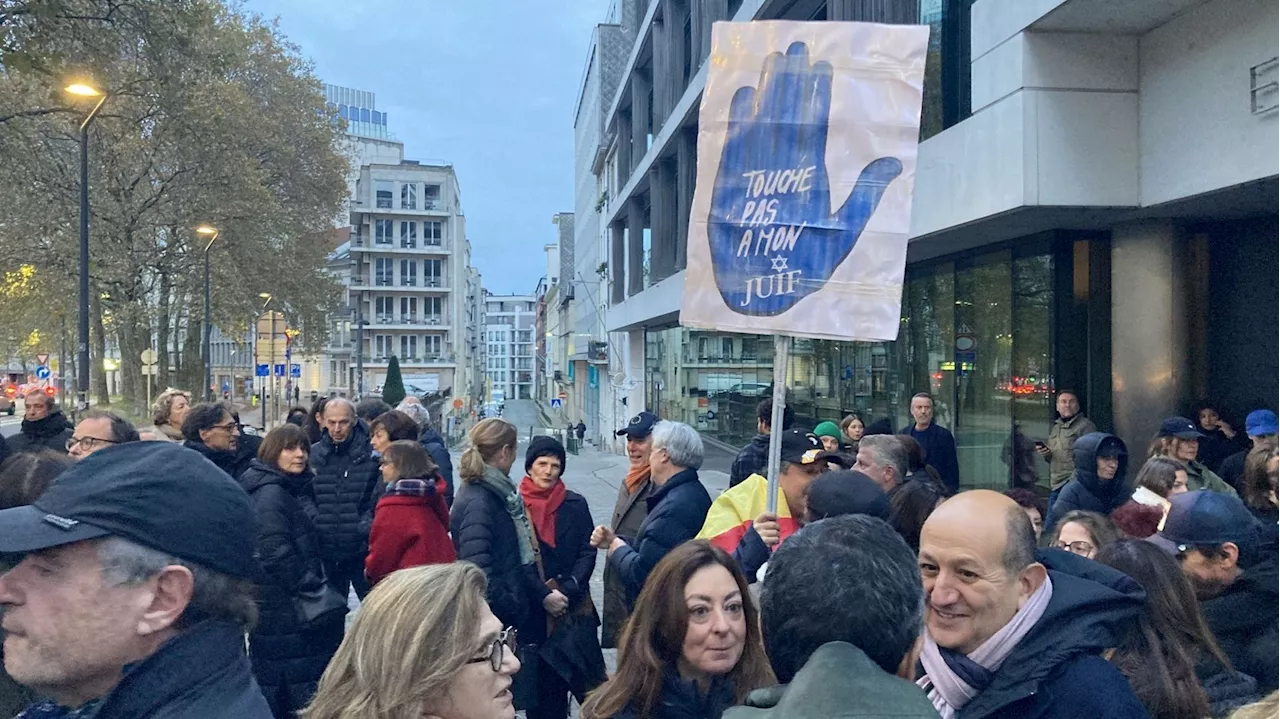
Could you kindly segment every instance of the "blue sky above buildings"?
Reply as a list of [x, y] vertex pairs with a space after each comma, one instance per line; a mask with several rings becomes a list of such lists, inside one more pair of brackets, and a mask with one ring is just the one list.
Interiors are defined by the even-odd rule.
[[481, 3], [440, 0], [245, 0], [246, 9], [279, 21], [280, 30], [315, 64], [315, 72], [323, 82], [374, 92], [378, 110], [389, 114], [389, 131], [405, 145], [406, 159], [438, 159], [453, 162], [460, 182], [474, 264], [482, 272], [484, 287], [499, 293], [532, 292], [546, 268], [542, 246], [556, 239], [552, 215], [573, 209], [573, 113], [593, 25], [605, 19], [608, 3], [604, 0], [487, 0]]

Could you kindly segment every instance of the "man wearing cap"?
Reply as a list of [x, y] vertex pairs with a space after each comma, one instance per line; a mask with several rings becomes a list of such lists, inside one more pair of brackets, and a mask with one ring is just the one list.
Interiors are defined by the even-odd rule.
[[1278, 620], [1280, 572], [1277, 568], [1276, 526], [1259, 525], [1241, 501], [1234, 496], [1201, 490], [1174, 496], [1163, 530], [1147, 539], [1176, 558], [1195, 589], [1207, 624], [1235, 669], [1253, 676], [1264, 694], [1277, 689]]
[[[1264, 442], [1275, 444], [1279, 427], [1276, 413], [1266, 409], [1259, 409], [1249, 413], [1246, 419], [1245, 429], [1251, 443], [1251, 449]], [[1239, 493], [1244, 472], [1245, 458], [1250, 450], [1243, 450], [1224, 459], [1215, 472]]]
[[[827, 469], [828, 453], [817, 436], [799, 429], [790, 429], [782, 432], [779, 438], [781, 445], [777, 506], [776, 513], [767, 512], [768, 480], [762, 473], [752, 473], [741, 483], [725, 491], [713, 502], [697, 539], [704, 539], [732, 554], [764, 555], [798, 529], [806, 507], [806, 493], [810, 484]], [[747, 572], [749, 581], [755, 581], [755, 572]]]
[[[626, 426], [616, 431], [614, 436], [625, 437], [629, 469], [619, 489], [610, 527], [616, 535], [635, 537], [647, 515], [647, 499], [652, 492], [649, 458], [652, 447], [651, 433], [659, 418], [651, 412], [642, 411], [630, 419]], [[629, 614], [625, 585], [613, 564], [605, 564], [603, 577], [604, 591], [601, 643], [603, 648], [615, 648]]]
[[69, 468], [34, 504], [0, 511], [0, 552], [25, 555], [15, 567], [0, 578], [5, 668], [14, 679], [47, 698], [19, 716], [31, 718], [83, 716], [99, 719], [271, 719], [269, 708], [253, 677], [243, 638], [257, 616], [251, 577], [254, 566], [254, 518], [247, 495], [234, 480], [196, 452], [168, 443], [134, 442], [102, 449]]
[[1188, 477], [1188, 492], [1203, 489], [1235, 495], [1235, 490], [1210, 469], [1196, 459], [1199, 451], [1199, 441], [1205, 436], [1190, 419], [1183, 417], [1170, 417], [1163, 421], [1156, 438], [1152, 445], [1150, 455], [1171, 457], [1185, 464]]

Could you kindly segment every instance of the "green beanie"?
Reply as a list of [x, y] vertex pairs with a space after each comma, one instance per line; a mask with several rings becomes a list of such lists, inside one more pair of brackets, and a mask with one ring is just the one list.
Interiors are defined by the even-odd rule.
[[814, 434], [819, 437], [830, 437], [838, 439], [842, 439], [840, 429], [834, 422], [828, 421], [824, 421], [817, 425], [814, 430]]

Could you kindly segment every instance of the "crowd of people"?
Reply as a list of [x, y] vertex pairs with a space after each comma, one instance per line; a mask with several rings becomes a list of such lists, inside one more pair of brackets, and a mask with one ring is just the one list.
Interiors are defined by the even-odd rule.
[[[954, 438], [935, 422], [929, 396], [912, 398], [913, 423], [897, 432], [854, 416], [804, 432], [785, 411], [774, 429], [770, 402], [758, 408], [760, 436], [735, 460], [730, 488], [713, 498], [699, 477], [705, 450], [697, 430], [642, 410], [620, 429], [628, 461], [609, 523], [596, 525], [586, 498], [564, 484], [567, 450], [555, 437], [530, 437], [521, 455], [516, 427], [496, 416], [475, 423], [456, 467], [422, 403], [322, 398], [261, 437], [243, 427], [234, 404], [191, 402], [190, 394], [170, 389], [156, 403], [153, 426], [139, 429], [109, 410], [87, 411], [73, 427], [47, 395], [29, 399], [21, 436], [1, 448], [0, 543], [5, 675], [0, 680], [0, 710], [27, 719], [137, 719], [145, 717], [352, 718], [566, 719], [575, 700], [584, 719], [715, 719], [855, 717], [1202, 719], [1277, 715], [1277, 550], [1275, 413], [1259, 409], [1245, 423], [1250, 449], [1212, 412], [1164, 421], [1132, 483], [1125, 443], [1091, 426], [1071, 392], [1058, 397], [1055, 430], [1037, 450], [1049, 465], [1052, 492], [959, 490]], [[773, 432], [781, 449], [776, 510], [768, 509], [767, 448]], [[590, 586], [597, 563], [603, 563], [603, 605], [597, 609]], [[617, 649], [616, 672], [607, 672], [603, 649]]]

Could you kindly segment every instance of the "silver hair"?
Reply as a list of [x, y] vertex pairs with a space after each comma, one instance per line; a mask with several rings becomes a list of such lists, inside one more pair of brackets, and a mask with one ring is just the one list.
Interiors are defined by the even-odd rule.
[[895, 472], [897, 481], [901, 483], [906, 478], [909, 460], [906, 448], [894, 435], [869, 435], [863, 437], [859, 444], [859, 450], [870, 449], [875, 457], [875, 463], [882, 467], [891, 467]]
[[417, 423], [419, 427], [424, 428], [429, 424], [430, 418], [430, 413], [419, 401], [411, 402], [407, 398], [399, 403], [395, 409], [407, 415]]
[[357, 416], [356, 407], [354, 403], [347, 399], [342, 397], [330, 397], [325, 406], [325, 411], [334, 406], [346, 406], [353, 421]]
[[704, 447], [700, 435], [689, 425], [675, 421], [662, 420], [656, 423], [652, 431], [653, 449], [666, 449], [673, 465], [684, 468], [699, 470], [704, 460]]

